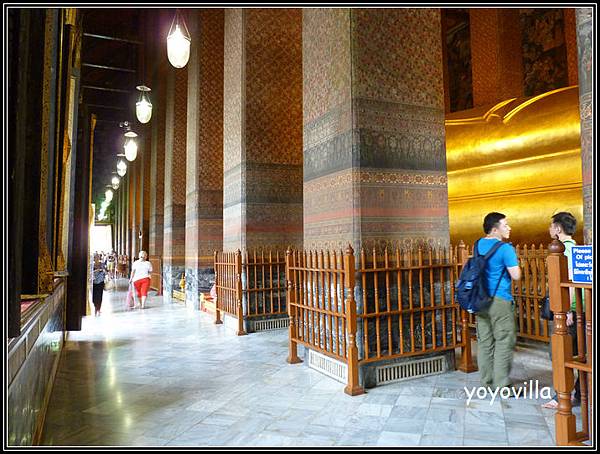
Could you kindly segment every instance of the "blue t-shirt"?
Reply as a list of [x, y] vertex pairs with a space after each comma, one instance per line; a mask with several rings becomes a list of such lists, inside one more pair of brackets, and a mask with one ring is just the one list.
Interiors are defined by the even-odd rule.
[[[511, 244], [507, 243], [500, 247], [488, 261], [486, 265], [488, 290], [491, 297], [505, 268], [509, 267], [518, 266], [519, 262], [514, 248]], [[511, 286], [511, 277], [507, 270], [503, 276], [495, 295], [509, 301], [513, 301]], [[479, 254], [484, 255], [492, 248], [494, 244], [500, 240], [493, 238], [480, 238], [478, 245], [478, 250]]]

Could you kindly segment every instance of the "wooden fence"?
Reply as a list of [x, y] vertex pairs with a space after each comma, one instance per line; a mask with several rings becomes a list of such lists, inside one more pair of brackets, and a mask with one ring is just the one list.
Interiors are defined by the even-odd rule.
[[287, 311], [286, 303], [285, 258], [283, 254], [278, 251], [269, 251], [266, 255], [263, 250], [259, 253], [255, 250], [251, 253], [247, 251], [243, 254], [242, 261], [243, 273], [242, 277], [243, 293], [247, 306], [247, 318], [270, 317], [286, 315]]
[[[512, 292], [515, 303], [515, 313], [517, 328], [517, 336], [522, 339], [528, 339], [545, 342], [550, 342], [550, 331], [549, 322], [540, 317], [540, 307], [541, 301], [548, 293], [548, 285], [546, 259], [548, 252], [543, 245], [516, 245], [515, 249], [519, 260], [522, 276], [520, 281], [512, 281]], [[470, 327], [474, 328], [476, 324], [476, 315], [468, 314]], [[467, 246], [467, 256], [473, 256], [473, 246]]]
[[[592, 284], [575, 284], [569, 281], [567, 259], [564, 255], [564, 245], [556, 240], [550, 246], [547, 261], [550, 303], [551, 309], [554, 313], [554, 332], [552, 336], [552, 365], [554, 386], [558, 396], [558, 410], [555, 416], [556, 443], [561, 446], [572, 445], [581, 445], [593, 439], [592, 409], [593, 357], [592, 329], [593, 313]], [[574, 388], [574, 371], [578, 371], [581, 391], [581, 418], [582, 430], [577, 432], [576, 416], [572, 413], [571, 394]], [[573, 340], [568, 331], [566, 322], [567, 314], [570, 310], [572, 298], [569, 294], [572, 288], [576, 297], [576, 308], [577, 356], [573, 356]]]
[[215, 282], [217, 293], [217, 300], [215, 310], [216, 324], [221, 324], [221, 312], [225, 312], [237, 318], [238, 324], [237, 335], [247, 335], [244, 327], [242, 299], [242, 281], [241, 277], [242, 267], [242, 258], [240, 250], [233, 253], [217, 252], [214, 253]]
[[217, 293], [217, 301], [215, 309], [216, 323], [221, 323], [221, 312], [225, 312], [237, 318], [238, 324], [237, 335], [247, 334], [244, 325], [244, 320], [261, 318], [265, 319], [281, 317], [287, 315], [285, 269], [285, 260], [283, 254], [278, 251], [243, 252], [239, 251], [231, 253], [214, 252], [215, 272], [215, 281]]
[[[462, 352], [460, 370], [474, 371], [471, 355], [468, 321], [465, 311], [461, 311], [454, 301], [454, 283], [467, 255], [463, 243], [455, 248], [421, 251], [416, 253], [396, 251], [392, 256], [386, 251], [381, 258], [374, 252], [369, 257], [361, 250], [359, 270], [355, 270], [355, 256], [351, 246], [344, 253], [288, 251], [286, 255], [286, 274], [288, 278], [288, 309], [290, 318], [288, 363], [302, 362], [297, 355], [297, 344], [303, 345], [348, 364], [348, 383], [344, 391], [352, 396], [364, 392], [358, 381], [358, 365], [370, 362], [448, 350], [461, 346]], [[362, 338], [362, 352], [359, 359], [359, 338]]]
[[162, 295], [162, 261], [161, 257], [151, 257], [149, 261], [150, 261], [152, 268], [150, 288], [157, 291], [157, 295]]
[[541, 243], [537, 248], [533, 244], [529, 247], [517, 245], [516, 250], [522, 274], [521, 281], [512, 281], [512, 292], [515, 302], [517, 331], [517, 335], [522, 338], [550, 342], [549, 322], [540, 317], [540, 302], [548, 294], [548, 284], [546, 266], [547, 251]]
[[369, 362], [418, 355], [445, 350], [452, 350], [460, 345], [459, 335], [460, 318], [459, 309], [454, 300], [454, 284], [457, 279], [461, 266], [451, 249], [436, 249], [428, 248], [425, 252], [421, 248], [417, 252], [396, 250], [393, 255], [386, 250], [381, 258], [374, 252], [368, 255], [362, 249], [360, 256], [360, 267], [357, 271], [362, 293], [362, 300], [358, 311], [362, 324], [364, 348], [364, 357], [361, 362]]

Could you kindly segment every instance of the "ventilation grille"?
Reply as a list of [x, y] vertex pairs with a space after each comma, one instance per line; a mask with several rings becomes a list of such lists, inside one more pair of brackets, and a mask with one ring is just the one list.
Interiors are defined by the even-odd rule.
[[401, 381], [414, 378], [443, 373], [446, 369], [446, 364], [445, 357], [428, 358], [423, 360], [410, 361], [405, 363], [382, 366], [376, 368], [377, 385]]
[[285, 328], [289, 327], [289, 318], [277, 318], [279, 319], [274, 319], [255, 321], [252, 322], [253, 326], [253, 331], [260, 331], [273, 330]]
[[347, 383], [347, 365], [341, 362], [319, 353], [309, 349], [309, 357], [308, 366], [334, 379], [343, 383]]

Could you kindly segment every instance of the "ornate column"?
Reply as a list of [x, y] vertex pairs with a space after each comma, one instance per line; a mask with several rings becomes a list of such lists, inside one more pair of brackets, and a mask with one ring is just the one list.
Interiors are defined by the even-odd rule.
[[223, 249], [227, 251], [261, 247], [284, 250], [288, 245], [301, 246], [302, 240], [302, 109], [302, 24], [301, 9], [229, 9], [225, 11], [224, 102], [224, 178]]
[[136, 259], [139, 252], [137, 233], [138, 205], [137, 201], [138, 195], [138, 162], [137, 158], [136, 161], [128, 163], [129, 184], [130, 198], [130, 222], [129, 226], [130, 244], [129, 255], [132, 263]]
[[151, 161], [150, 182], [151, 180], [150, 193], [149, 234], [149, 255], [151, 259], [162, 259], [163, 253], [164, 216], [165, 176], [165, 138], [166, 116], [166, 83], [168, 64], [164, 50], [161, 52], [155, 52], [156, 66], [153, 79], [153, 117], [151, 121], [152, 126]]
[[185, 271], [185, 250], [186, 168], [187, 88], [188, 71], [187, 66], [181, 69], [169, 68], [167, 83], [166, 127], [165, 142], [164, 218], [163, 277], [164, 302], [172, 302], [172, 294], [173, 288], [179, 289], [179, 282]]
[[186, 273], [186, 304], [198, 309], [200, 291], [209, 291], [214, 278], [213, 251], [222, 251], [223, 213], [223, 67], [224, 11], [220, 9], [202, 9], [190, 15], [189, 30], [193, 40], [198, 43], [192, 50], [189, 63], [187, 108], [188, 114], [187, 120], [186, 235], [185, 241]]
[[576, 8], [578, 53], [579, 57], [579, 98], [581, 121], [581, 145], [583, 192], [584, 240], [586, 244], [593, 244], [593, 232], [592, 228], [593, 218], [593, 151], [593, 96], [592, 91], [593, 81], [592, 77], [593, 55], [593, 17], [591, 8]]
[[[441, 24], [440, 9], [303, 9], [304, 115], [304, 247], [313, 250], [346, 250], [350, 244], [354, 251], [377, 249], [381, 253], [385, 247], [413, 249], [422, 244], [447, 246], [449, 242], [448, 201], [446, 168]], [[377, 343], [375, 337], [379, 327], [374, 320], [366, 320], [367, 330], [360, 322], [355, 338], [358, 359], [366, 357], [364, 337], [368, 332], [370, 349]], [[363, 283], [359, 278], [354, 289], [357, 315], [365, 312], [363, 294], [371, 295], [366, 304], [374, 304], [374, 282]], [[424, 340], [433, 336], [432, 321], [418, 319], [414, 324], [424, 331]], [[365, 386], [373, 375], [365, 370], [360, 386]], [[405, 319], [402, 330], [408, 331]], [[447, 353], [448, 362], [453, 353]]]
[[447, 244], [449, 240], [444, 120], [444, 103], [440, 11], [435, 9], [305, 9], [303, 18], [304, 74], [304, 243], [306, 248], [343, 249], [350, 243], [354, 249], [426, 243]]

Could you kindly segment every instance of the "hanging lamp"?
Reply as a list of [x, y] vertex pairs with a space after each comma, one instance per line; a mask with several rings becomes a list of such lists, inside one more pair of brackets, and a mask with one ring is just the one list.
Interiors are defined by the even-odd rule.
[[152, 114], [152, 105], [149, 98], [148, 94], [151, 90], [150, 88], [144, 85], [140, 85], [135, 88], [140, 91], [140, 96], [138, 101], [136, 104], [136, 116], [139, 122], [144, 124], [149, 122], [151, 118]]
[[169, 62], [176, 68], [183, 68], [188, 62], [190, 55], [191, 38], [183, 17], [178, 8], [177, 10], [167, 38], [167, 51]]
[[125, 154], [126, 159], [131, 162], [135, 160], [137, 156], [138, 147], [137, 143], [134, 139], [138, 136], [134, 131], [129, 131], [125, 133], [125, 137], [126, 137], [124, 146]]

